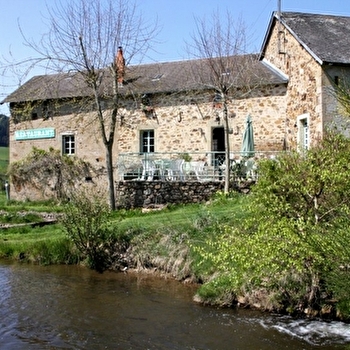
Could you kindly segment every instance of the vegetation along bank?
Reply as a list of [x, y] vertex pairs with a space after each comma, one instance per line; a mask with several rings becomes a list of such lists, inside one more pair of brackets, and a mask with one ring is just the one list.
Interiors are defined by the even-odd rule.
[[[44, 264], [70, 264], [83, 263], [101, 272], [107, 269], [122, 271], [133, 269], [146, 269], [170, 275], [179, 280], [198, 283], [199, 287], [195, 299], [202, 303], [229, 307], [237, 305], [301, 316], [320, 317], [348, 321], [350, 316], [349, 242], [350, 182], [350, 165], [348, 161], [350, 140], [332, 132], [317, 146], [307, 152], [307, 156], [294, 152], [282, 154], [275, 160], [267, 160], [259, 162], [259, 180], [248, 195], [218, 193], [206, 204], [168, 206], [159, 211], [123, 210], [111, 211], [98, 192], [93, 198], [82, 191], [75, 193], [67, 203], [39, 203], [7, 201], [3, 194], [1, 208], [0, 257], [16, 259]], [[25, 224], [34, 221], [43, 223], [34, 227]], [[45, 221], [55, 219], [56, 223], [45, 225]]]

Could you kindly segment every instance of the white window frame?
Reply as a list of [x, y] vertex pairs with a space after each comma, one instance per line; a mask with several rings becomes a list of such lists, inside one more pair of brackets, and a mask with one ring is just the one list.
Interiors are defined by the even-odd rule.
[[297, 146], [299, 151], [304, 151], [309, 149], [310, 147], [310, 117], [309, 113], [308, 113], [298, 116], [297, 121]]
[[[154, 153], [155, 151], [155, 130], [153, 129], [146, 129], [144, 130], [140, 130], [140, 153]], [[153, 136], [150, 134], [153, 133]]]
[[65, 155], [72, 156], [76, 154], [76, 135], [73, 133], [66, 133], [61, 135], [62, 150], [62, 154]]

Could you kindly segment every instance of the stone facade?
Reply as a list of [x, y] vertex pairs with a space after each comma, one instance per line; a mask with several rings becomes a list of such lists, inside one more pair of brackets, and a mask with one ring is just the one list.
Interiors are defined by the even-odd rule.
[[[12, 118], [10, 121], [10, 163], [17, 161], [25, 157], [31, 151], [33, 147], [48, 150], [51, 148], [62, 150], [62, 137], [65, 135], [74, 135], [75, 139], [75, 152], [76, 156], [87, 161], [99, 171], [104, 169], [106, 160], [105, 149], [101, 138], [98, 124], [93, 113], [75, 114], [63, 114], [60, 110], [56, 110], [54, 115], [48, 119], [40, 117], [36, 120], [32, 120], [15, 123]], [[54, 129], [54, 136], [49, 138], [16, 140], [16, 132], [26, 130], [41, 130], [49, 128]], [[114, 146], [114, 152], [117, 153], [117, 141]]]
[[208, 200], [218, 191], [223, 190], [223, 182], [171, 182], [149, 181], [122, 181], [117, 183], [116, 191], [118, 192], [117, 207], [126, 208], [130, 209], [131, 208], [143, 207], [154, 208], [166, 204], [176, 204], [201, 203]]
[[[124, 108], [119, 111], [122, 116], [119, 120], [117, 128], [117, 135], [114, 145], [114, 153], [116, 160], [119, 153], [140, 152], [140, 131], [145, 130], [155, 130], [155, 152], [176, 153], [189, 152], [202, 152], [213, 151], [213, 129], [223, 128], [222, 109], [213, 107], [211, 95], [195, 96], [197, 103], [193, 102], [193, 96], [189, 95], [180, 96], [176, 95], [172, 96], [158, 97], [154, 104], [153, 113], [150, 117], [139, 108]], [[11, 119], [10, 130], [10, 163], [19, 160], [26, 156], [33, 147], [49, 150], [50, 147], [57, 149], [62, 149], [62, 135], [75, 134], [76, 146], [75, 155], [89, 162], [96, 167], [103, 167], [105, 163], [105, 149], [100, 136], [99, 125], [93, 113], [65, 114], [65, 110], [57, 109], [52, 117], [48, 119], [41, 118], [15, 123]], [[254, 127], [255, 145], [257, 151], [279, 151], [283, 150], [286, 126], [285, 121], [281, 114], [285, 108], [285, 100], [286, 89], [285, 85], [261, 87], [253, 91], [249, 99], [230, 100], [228, 104], [229, 126], [232, 130], [230, 137], [230, 148], [233, 153], [240, 153], [244, 128], [247, 115], [251, 115]], [[47, 128], [55, 129], [55, 136], [52, 138], [16, 140], [15, 135], [16, 131]]]
[[[323, 137], [325, 129], [330, 124], [344, 122], [337, 112], [338, 107], [331, 93], [331, 80], [340, 75], [343, 68], [322, 65], [298, 40], [295, 34], [274, 19], [271, 23], [264, 47], [263, 60], [270, 69], [285, 78], [285, 83], [257, 85], [249, 94], [228, 100], [228, 117], [231, 158], [239, 157], [246, 117], [250, 115], [253, 123], [255, 147], [256, 152], [276, 152], [296, 149], [301, 146], [309, 147]], [[223, 138], [223, 112], [221, 104], [213, 104], [214, 93], [201, 90], [171, 93], [159, 91], [151, 96], [149, 105], [146, 110], [137, 98], [128, 97], [122, 101], [123, 104], [119, 111], [117, 130], [113, 151], [116, 166], [121, 154], [142, 154], [142, 136], [145, 131], [151, 131], [154, 138], [154, 153], [198, 153], [200, 159], [207, 153], [218, 150], [216, 144], [219, 130]], [[36, 113], [37, 119], [17, 123], [13, 117], [10, 124], [10, 163], [22, 159], [34, 147], [45, 149], [53, 148], [62, 150], [62, 140], [65, 135], [75, 135], [75, 155], [90, 163], [100, 176], [105, 170], [105, 148], [101, 140], [99, 126], [94, 113], [79, 111], [73, 104], [66, 101], [47, 118], [42, 112], [42, 106], [38, 106]], [[49, 127], [54, 130], [54, 136], [47, 138], [16, 140], [16, 133], [25, 130], [36, 130]], [[135, 183], [130, 188], [146, 186], [148, 191], [151, 185]], [[124, 185], [118, 185], [124, 194], [128, 192]], [[107, 101], [105, 115], [109, 113]]]
[[322, 136], [323, 131], [322, 86], [322, 69], [320, 66], [300, 44], [296, 39], [285, 27], [281, 27], [276, 20], [272, 29], [269, 41], [266, 47], [265, 56], [265, 60], [269, 62], [288, 76], [288, 83], [285, 116], [286, 132], [288, 136], [286, 141], [289, 149], [295, 149], [297, 146], [298, 124], [298, 116], [309, 115], [309, 123], [310, 145]]
[[286, 94], [285, 122], [286, 130], [286, 149], [297, 149], [299, 142], [300, 128], [302, 127], [299, 122], [300, 118], [307, 118], [309, 137], [309, 147], [316, 143], [323, 137], [325, 130], [337, 120], [336, 124], [348, 125], [348, 123], [338, 113], [338, 107], [332, 92], [332, 81], [337, 77], [343, 77], [350, 74], [349, 68], [345, 66], [335, 66], [331, 64], [321, 65], [318, 61], [297, 39], [287, 28], [275, 21], [270, 31], [270, 35], [264, 53], [264, 59], [270, 64], [275, 67], [288, 77], [288, 84]]
[[[139, 112], [124, 115], [124, 122], [119, 132], [118, 145], [118, 152], [140, 152], [140, 131], [151, 129], [155, 131], [155, 152], [190, 152], [200, 152], [213, 151], [213, 128], [223, 128], [223, 122], [222, 109], [213, 107], [212, 95], [196, 96], [186, 95], [180, 98], [177, 94], [173, 97], [169, 95], [158, 99], [153, 104], [154, 112], [151, 117]], [[280, 114], [284, 110], [286, 87], [282, 86], [270, 86], [254, 90], [250, 99], [230, 100], [228, 104], [229, 126], [232, 130], [230, 137], [230, 149], [234, 152], [240, 153], [246, 117], [249, 113], [253, 119], [256, 149], [260, 151], [269, 150], [279, 151], [283, 149], [283, 142], [285, 135], [285, 126]], [[192, 102], [196, 98], [196, 103]]]

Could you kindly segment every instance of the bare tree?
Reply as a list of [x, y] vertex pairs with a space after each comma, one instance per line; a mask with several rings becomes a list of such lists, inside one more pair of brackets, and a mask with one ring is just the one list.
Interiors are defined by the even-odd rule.
[[[100, 133], [106, 152], [106, 164], [109, 187], [109, 198], [111, 210], [115, 210], [115, 191], [113, 171], [113, 155], [112, 151], [117, 129], [117, 119], [120, 108], [120, 90], [122, 86], [125, 66], [132, 60], [141, 59], [150, 48], [157, 34], [157, 22], [147, 23], [142, 15], [138, 11], [136, 5], [128, 0], [77, 0], [64, 4], [58, 1], [52, 8], [48, 8], [48, 24], [49, 32], [41, 38], [40, 42], [35, 42], [29, 39], [22, 33], [26, 44], [36, 52], [38, 57], [30, 60], [30, 67], [43, 64], [53, 72], [71, 71], [79, 73], [87, 91], [91, 91], [96, 119], [99, 124]], [[106, 98], [106, 86], [111, 93], [109, 97], [112, 101], [110, 113], [103, 112], [103, 102]], [[126, 62], [122, 53], [121, 46], [125, 54]], [[84, 87], [79, 86], [83, 92]], [[22, 63], [28, 64], [28, 60]]]
[[193, 35], [190, 43], [187, 43], [188, 51], [191, 56], [197, 58], [193, 71], [195, 79], [206, 88], [215, 92], [216, 98], [222, 107], [225, 141], [225, 192], [229, 192], [230, 174], [230, 154], [228, 105], [230, 100], [244, 97], [245, 95], [249, 94], [258, 83], [252, 66], [256, 60], [255, 55], [246, 55], [247, 43], [247, 34], [245, 26], [241, 19], [235, 21], [228, 11], [225, 16], [220, 16], [220, 12], [215, 11], [210, 18], [196, 19], [196, 29]]

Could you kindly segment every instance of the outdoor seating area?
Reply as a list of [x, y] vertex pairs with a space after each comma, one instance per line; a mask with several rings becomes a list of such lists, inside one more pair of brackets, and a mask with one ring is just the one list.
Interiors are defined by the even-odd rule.
[[158, 181], [191, 181], [189, 180], [197, 181], [212, 180], [213, 176], [214, 167], [210, 166], [204, 161], [191, 161], [185, 162], [185, 160], [180, 158], [176, 159], [148, 159], [146, 158], [139, 161], [118, 163], [119, 179], [122, 180]]
[[142, 171], [141, 180], [154, 180], [156, 179], [166, 181], [164, 180], [170, 181], [174, 181], [178, 180], [180, 181], [184, 180], [185, 176], [184, 165], [184, 159], [161, 159], [157, 160], [145, 159], [141, 159], [142, 167]]
[[[202, 182], [207, 181], [223, 181], [224, 177], [226, 164], [224, 155], [222, 153], [210, 152], [204, 153], [193, 153], [189, 154], [173, 153], [128, 153], [120, 154], [117, 163], [118, 177], [119, 181], [198, 181]], [[264, 158], [272, 158], [276, 156], [273, 152], [256, 152], [253, 158], [245, 156], [240, 152], [230, 154], [231, 178], [238, 180], [257, 180], [258, 176], [258, 160]]]

